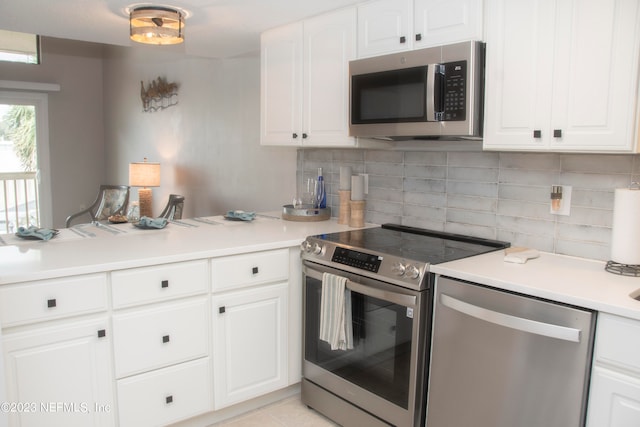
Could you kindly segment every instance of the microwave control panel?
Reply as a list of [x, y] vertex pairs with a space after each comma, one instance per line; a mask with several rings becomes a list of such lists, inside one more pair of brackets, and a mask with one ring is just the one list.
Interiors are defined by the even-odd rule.
[[467, 61], [458, 61], [443, 64], [444, 68], [443, 107], [442, 121], [462, 121], [466, 120], [466, 102], [467, 74]]

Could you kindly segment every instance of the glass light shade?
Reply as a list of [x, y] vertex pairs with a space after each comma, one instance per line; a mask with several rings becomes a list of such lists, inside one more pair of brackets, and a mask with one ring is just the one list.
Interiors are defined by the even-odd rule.
[[136, 187], [158, 187], [160, 184], [160, 163], [140, 162], [130, 163], [129, 168], [129, 185]]
[[137, 42], [149, 44], [165, 45], [178, 44], [184, 42], [184, 15], [179, 11], [174, 9], [162, 7], [145, 7], [134, 8], [130, 13], [130, 38]]

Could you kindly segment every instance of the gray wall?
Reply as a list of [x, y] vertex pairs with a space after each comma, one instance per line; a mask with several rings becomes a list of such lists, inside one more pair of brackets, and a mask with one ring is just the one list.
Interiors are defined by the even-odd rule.
[[[128, 182], [128, 163], [145, 158], [161, 163], [161, 187], [153, 189], [154, 212], [159, 213], [171, 192], [186, 196], [184, 216], [188, 217], [220, 214], [232, 209], [255, 210], [277, 210], [290, 200], [295, 192], [296, 150], [291, 148], [263, 147], [259, 145], [260, 101], [260, 77], [259, 56], [220, 60], [164, 54], [161, 48], [145, 46], [144, 49], [109, 47], [105, 60], [105, 129], [107, 175], [113, 181]], [[178, 84], [178, 105], [152, 113], [143, 112], [140, 97], [140, 82], [147, 84], [159, 76]], [[137, 200], [137, 191], [133, 190], [132, 198]]]
[[[249, 57], [221, 60], [189, 57], [154, 46], [124, 48], [58, 39], [43, 38], [43, 64], [34, 65], [0, 62], [0, 79], [31, 82], [58, 83], [62, 89], [49, 94], [49, 136], [53, 227], [63, 227], [66, 216], [85, 207], [94, 200], [99, 184], [128, 184], [128, 163], [146, 158], [161, 163], [161, 187], [153, 189], [155, 213], [159, 213], [171, 192], [186, 195], [185, 216], [199, 216], [219, 214], [231, 209], [260, 210], [277, 210], [290, 201], [295, 192], [296, 150], [291, 148], [261, 147], [259, 143], [259, 97], [260, 71], [258, 54]], [[179, 105], [154, 113], [143, 113], [140, 97], [140, 81], [146, 84], [160, 76], [179, 84]], [[137, 200], [137, 190], [133, 189], [132, 200]]]
[[[405, 151], [307, 149], [298, 151], [298, 180], [315, 175], [318, 167], [323, 167], [333, 215], [337, 217], [339, 173], [340, 166], [352, 166], [354, 173], [369, 173], [369, 193], [366, 197], [366, 221], [379, 224], [392, 222], [438, 230], [509, 241], [514, 245], [532, 247], [540, 250], [601, 260], [609, 260], [614, 189], [628, 187], [631, 182], [640, 180], [640, 155], [557, 154], [518, 153], [469, 151]], [[570, 216], [552, 215], [549, 210], [549, 194], [553, 184], [570, 185], [573, 191]]]
[[66, 216], [94, 200], [98, 186], [105, 181], [103, 108], [102, 45], [49, 38], [42, 38], [43, 59], [41, 65], [0, 62], [0, 79], [30, 82], [55, 83], [60, 85], [60, 91], [48, 93], [49, 142], [52, 200], [53, 227], [63, 227]]

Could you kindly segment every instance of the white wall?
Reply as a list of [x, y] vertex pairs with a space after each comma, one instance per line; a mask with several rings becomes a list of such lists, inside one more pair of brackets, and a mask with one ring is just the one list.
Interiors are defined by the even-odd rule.
[[[159, 213], [171, 192], [186, 196], [184, 216], [188, 217], [221, 214], [230, 209], [259, 210], [278, 210], [289, 201], [295, 192], [296, 154], [294, 149], [265, 147], [259, 145], [259, 56], [224, 60], [189, 57], [178, 57], [174, 54], [164, 54], [161, 47], [145, 48], [108, 47], [104, 66], [106, 174], [110, 182], [128, 182], [128, 164], [133, 161], [141, 161], [144, 157], [161, 163], [161, 187], [153, 189], [154, 213]], [[143, 113], [140, 95], [140, 84], [143, 80], [145, 85], [158, 77], [162, 77], [179, 85], [178, 105], [153, 113]], [[134, 188], [132, 199], [137, 200], [137, 192]]]

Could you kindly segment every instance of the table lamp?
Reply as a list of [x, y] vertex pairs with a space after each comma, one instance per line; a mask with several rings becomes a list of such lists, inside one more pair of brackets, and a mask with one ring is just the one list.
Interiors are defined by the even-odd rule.
[[158, 187], [160, 184], [160, 164], [158, 163], [147, 162], [147, 158], [145, 157], [143, 162], [138, 162], [130, 163], [129, 168], [129, 185], [135, 187], [143, 187], [138, 190], [140, 210], [140, 216], [152, 217], [152, 189], [146, 187]]

